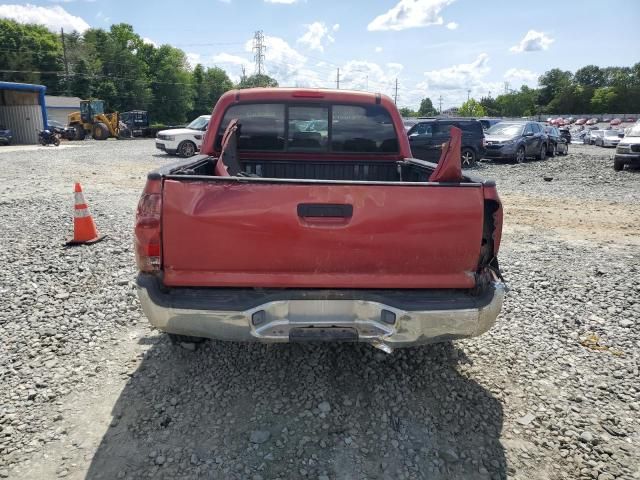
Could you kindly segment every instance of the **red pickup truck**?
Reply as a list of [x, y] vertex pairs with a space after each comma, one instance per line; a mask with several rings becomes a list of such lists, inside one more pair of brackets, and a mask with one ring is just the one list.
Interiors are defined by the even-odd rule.
[[489, 330], [501, 309], [504, 292], [497, 261], [502, 225], [502, 209], [494, 182], [475, 178], [460, 170], [459, 133], [452, 130], [452, 140], [437, 164], [413, 159], [401, 117], [391, 99], [379, 94], [334, 90], [276, 89], [262, 88], [226, 92], [215, 106], [199, 155], [151, 172], [138, 206], [135, 231], [135, 251], [140, 272], [137, 282], [142, 307], [150, 322], [176, 339], [187, 337], [242, 341], [282, 342], [293, 341], [358, 341], [371, 343], [383, 350], [475, 336]]

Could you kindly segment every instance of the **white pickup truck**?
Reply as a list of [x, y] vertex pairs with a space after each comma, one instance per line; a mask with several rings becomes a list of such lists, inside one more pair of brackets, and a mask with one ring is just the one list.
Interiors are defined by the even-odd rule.
[[194, 155], [199, 151], [202, 144], [202, 140], [210, 119], [211, 115], [201, 115], [194, 120], [185, 128], [163, 130], [157, 133], [156, 140], [156, 148], [172, 155], [178, 155], [184, 157], [190, 157]]

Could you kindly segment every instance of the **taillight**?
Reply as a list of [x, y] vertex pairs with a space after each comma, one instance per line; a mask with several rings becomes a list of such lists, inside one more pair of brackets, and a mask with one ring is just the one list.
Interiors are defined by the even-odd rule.
[[160, 270], [161, 266], [161, 207], [162, 203], [161, 190], [161, 180], [148, 180], [143, 193], [139, 201], [136, 215], [135, 230], [135, 246], [136, 260], [139, 270], [145, 272], [156, 272]]

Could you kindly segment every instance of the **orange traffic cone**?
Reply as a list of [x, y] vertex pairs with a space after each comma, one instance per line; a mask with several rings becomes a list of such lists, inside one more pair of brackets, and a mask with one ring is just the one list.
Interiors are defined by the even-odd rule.
[[74, 237], [66, 243], [69, 245], [91, 244], [102, 240], [105, 236], [100, 236], [98, 232], [94, 221], [90, 213], [83, 194], [81, 185], [75, 182], [74, 197], [75, 202], [74, 213]]

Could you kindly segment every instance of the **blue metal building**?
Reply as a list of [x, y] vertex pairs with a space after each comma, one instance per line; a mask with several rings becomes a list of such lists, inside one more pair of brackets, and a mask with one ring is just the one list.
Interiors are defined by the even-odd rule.
[[20, 144], [36, 144], [38, 140], [38, 133], [48, 122], [45, 101], [45, 95], [46, 87], [41, 85], [27, 84], [0, 81], [0, 124], [12, 130], [14, 134], [13, 143]]

